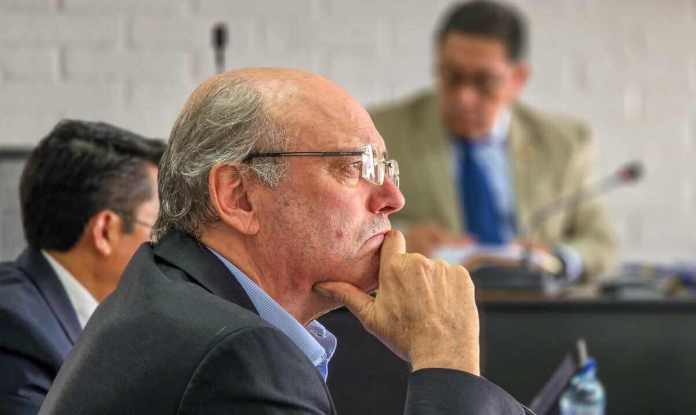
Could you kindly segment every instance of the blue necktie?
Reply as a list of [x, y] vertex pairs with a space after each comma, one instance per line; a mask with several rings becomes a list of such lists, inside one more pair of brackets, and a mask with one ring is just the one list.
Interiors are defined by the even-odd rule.
[[481, 146], [490, 145], [485, 142], [474, 142], [458, 139], [456, 146], [459, 152], [459, 162], [457, 168], [458, 172], [460, 201], [464, 210], [467, 230], [480, 244], [500, 245], [508, 242], [504, 234], [504, 216], [498, 207], [490, 178], [486, 173], [486, 169], [482, 162], [475, 156], [474, 146]]

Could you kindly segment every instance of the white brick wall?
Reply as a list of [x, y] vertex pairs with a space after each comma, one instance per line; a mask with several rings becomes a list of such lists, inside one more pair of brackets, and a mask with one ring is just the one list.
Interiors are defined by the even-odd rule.
[[[0, 145], [32, 145], [60, 118], [69, 117], [106, 120], [151, 136], [165, 137], [182, 103], [196, 84], [214, 72], [209, 30], [214, 23], [224, 20], [231, 30], [227, 66], [280, 65], [307, 68], [337, 80], [365, 104], [396, 98], [430, 83], [432, 29], [449, 1], [397, 0], [36, 0], [0, 0]], [[529, 18], [532, 30], [531, 63], [535, 72], [524, 98], [535, 106], [582, 117], [592, 124], [600, 147], [598, 171], [607, 172], [624, 161], [637, 158], [645, 160], [648, 174], [641, 186], [616, 192], [606, 198], [622, 238], [624, 258], [656, 260], [696, 259], [696, 165], [696, 0], [517, 0]]]

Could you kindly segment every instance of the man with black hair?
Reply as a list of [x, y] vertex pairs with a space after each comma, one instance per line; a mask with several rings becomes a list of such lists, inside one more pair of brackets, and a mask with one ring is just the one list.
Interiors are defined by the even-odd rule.
[[20, 182], [21, 215], [28, 247], [15, 261], [0, 264], [0, 414], [28, 414], [37, 412], [63, 361], [98, 304], [114, 290], [126, 265], [139, 245], [148, 240], [159, 209], [157, 190], [157, 166], [165, 147], [163, 141], [149, 139], [105, 123], [63, 120], [35, 147], [24, 168]]
[[409, 249], [429, 255], [436, 253], [438, 247], [476, 242], [483, 245], [504, 246], [523, 244], [552, 260], [559, 275], [569, 280], [595, 277], [611, 265], [615, 251], [614, 235], [599, 204], [591, 201], [551, 217], [537, 225], [531, 223], [535, 212], [563, 196], [580, 190], [589, 178], [593, 148], [590, 132], [585, 123], [540, 112], [517, 101], [531, 73], [527, 61], [527, 30], [524, 18], [511, 6], [498, 2], [477, 0], [454, 5], [445, 16], [435, 34], [435, 92], [428, 90], [400, 103], [373, 109], [373, 119], [394, 157], [402, 162], [403, 192], [409, 204], [393, 218], [405, 230]]

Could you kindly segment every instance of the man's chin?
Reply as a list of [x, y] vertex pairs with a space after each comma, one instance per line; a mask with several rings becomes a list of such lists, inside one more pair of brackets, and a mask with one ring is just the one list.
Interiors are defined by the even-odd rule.
[[325, 274], [321, 281], [334, 281], [347, 283], [352, 285], [364, 292], [369, 293], [374, 292], [379, 286], [378, 280], [380, 261], [380, 256], [379, 249], [356, 260], [345, 263], [340, 266], [333, 268], [331, 273]]
[[456, 135], [460, 137], [470, 137], [474, 138], [484, 136], [486, 135], [486, 128], [478, 122], [472, 120], [465, 122], [450, 122], [448, 128]]
[[469, 139], [474, 139], [485, 136], [486, 134], [484, 129], [472, 127], [467, 127], [465, 128], [459, 128], [456, 133], [458, 137], [465, 137]]

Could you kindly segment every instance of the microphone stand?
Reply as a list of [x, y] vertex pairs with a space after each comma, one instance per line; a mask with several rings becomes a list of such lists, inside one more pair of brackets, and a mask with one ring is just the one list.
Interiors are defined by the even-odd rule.
[[213, 26], [211, 35], [212, 45], [214, 52], [216, 70], [218, 74], [225, 71], [225, 52], [228, 42], [228, 33], [226, 23], [218, 23]]
[[[548, 294], [556, 292], [562, 287], [561, 280], [555, 278], [547, 271], [541, 272], [533, 267], [533, 252], [530, 244], [524, 244], [520, 259], [519, 267], [512, 268], [492, 266], [479, 268], [471, 273], [477, 287], [488, 290], [509, 290], [542, 291]], [[635, 162], [629, 164], [610, 176], [592, 186], [558, 199], [534, 212], [527, 226], [523, 227], [519, 234], [523, 241], [528, 237], [542, 224], [552, 216], [566, 209], [572, 208], [588, 200], [612, 189], [620, 185], [635, 181], [642, 175], [642, 167], [640, 163]]]
[[[626, 165], [617, 172], [605, 178], [598, 183], [591, 187], [560, 198], [549, 204], [535, 211], [526, 227], [522, 228], [519, 234], [520, 240], [524, 241], [529, 236], [551, 217], [567, 209], [574, 208], [582, 203], [590, 200], [619, 186], [639, 180], [644, 173], [644, 169], [643, 164], [639, 161], [633, 161]], [[532, 256], [532, 250], [530, 244], [524, 244], [520, 262], [520, 266], [528, 271], [531, 270]]]

